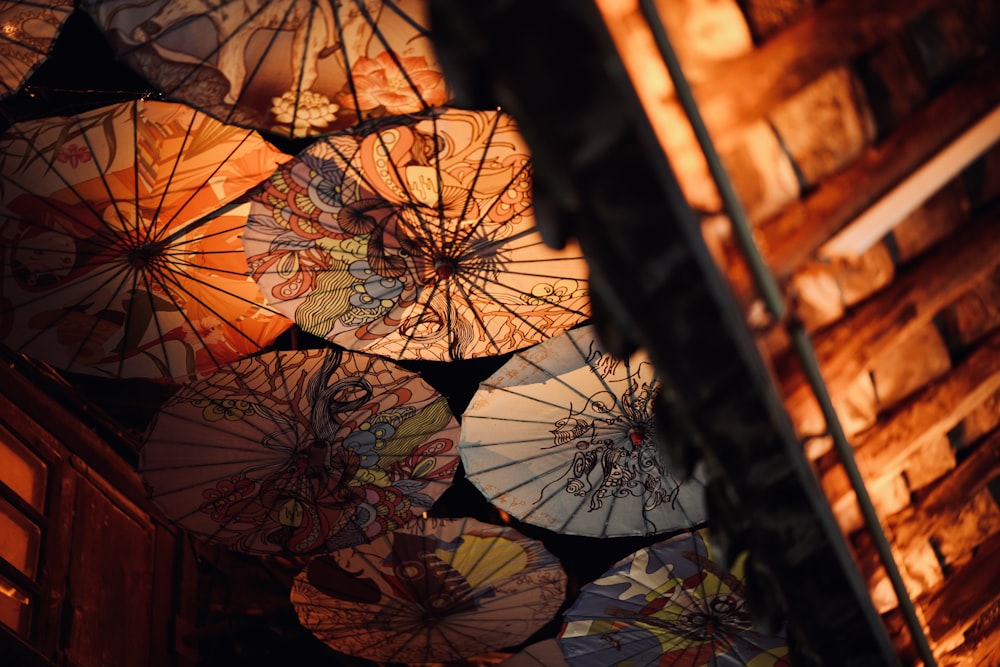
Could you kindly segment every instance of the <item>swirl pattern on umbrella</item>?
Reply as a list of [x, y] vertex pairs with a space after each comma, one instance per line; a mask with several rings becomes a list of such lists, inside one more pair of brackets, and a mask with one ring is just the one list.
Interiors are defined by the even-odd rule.
[[170, 518], [205, 540], [249, 553], [309, 554], [362, 543], [399, 527], [428, 509], [450, 483], [458, 465], [455, 443], [459, 427], [444, 398], [416, 375], [377, 357], [338, 351], [268, 352], [227, 366], [205, 380], [182, 387], [158, 412], [142, 449], [139, 469], [152, 497]]
[[0, 71], [0, 98], [18, 90], [42, 61], [46, 58], [61, 30], [62, 26], [73, 10], [73, 2], [69, 0], [43, 0], [36, 2], [12, 1], [0, 1], [0, 24], [4, 28], [0, 32], [0, 62], [4, 63]]
[[119, 55], [168, 95], [196, 106], [225, 122], [274, 131], [290, 138], [335, 132], [372, 118], [421, 111], [447, 102], [448, 93], [427, 32], [427, 0], [84, 0], [81, 4], [107, 32]]
[[741, 561], [730, 571], [712, 561], [711, 549], [702, 532], [682, 534], [637, 552], [620, 561], [599, 578], [582, 589], [578, 598], [564, 616], [564, 625], [559, 636], [565, 658], [574, 667], [644, 666], [711, 667], [790, 667], [787, 641], [781, 635], [766, 635], [755, 631], [746, 605]]
[[591, 325], [568, 331], [535, 347], [519, 352], [480, 386], [463, 417], [460, 449], [467, 476], [494, 504], [519, 519], [560, 533], [604, 537], [653, 534], [694, 525], [706, 520], [701, 481], [696, 477], [683, 483], [673, 477], [660, 460], [653, 443], [656, 427], [652, 406], [662, 384], [642, 351], [622, 361], [602, 350]]
[[74, 116], [25, 121], [13, 125], [0, 140], [0, 230], [4, 251], [0, 290], [0, 336], [8, 346], [68, 370], [111, 376], [193, 378], [268, 345], [292, 322], [266, 307], [263, 294], [248, 275], [240, 237], [250, 205], [239, 199], [287, 158], [252, 131], [227, 125], [179, 104], [139, 100], [108, 106]]
[[535, 344], [589, 317], [587, 266], [578, 247], [572, 244], [560, 251], [549, 249], [538, 234], [531, 211], [530, 157], [511, 118], [500, 112], [445, 110], [422, 117], [406, 117], [359, 133], [322, 138], [279, 170], [255, 199], [244, 241], [252, 273], [274, 307], [290, 316], [305, 330], [343, 346], [395, 358], [445, 360], [496, 355]]
[[379, 661], [408, 664], [450, 661], [521, 643], [553, 617], [564, 600], [566, 577], [558, 560], [539, 543], [510, 528], [482, 523], [473, 519], [451, 520], [432, 519], [417, 521], [370, 544], [313, 558], [294, 581], [291, 598], [302, 625], [337, 651]]

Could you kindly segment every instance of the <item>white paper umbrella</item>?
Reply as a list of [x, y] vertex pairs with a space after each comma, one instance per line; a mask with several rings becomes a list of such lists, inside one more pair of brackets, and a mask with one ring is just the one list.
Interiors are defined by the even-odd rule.
[[656, 426], [652, 404], [661, 386], [647, 357], [641, 352], [621, 361], [603, 351], [590, 326], [566, 332], [537, 346], [515, 354], [503, 367], [481, 384], [463, 418], [460, 450], [466, 474], [491, 502], [520, 520], [562, 533], [598, 537], [649, 535], [691, 526], [706, 520], [702, 483], [697, 476], [683, 484], [673, 476], [660, 459], [653, 443]]
[[456, 660], [519, 644], [552, 619], [564, 600], [566, 577], [558, 560], [539, 543], [508, 527], [491, 525], [470, 518], [453, 520], [437, 519], [419, 520], [368, 544], [313, 558], [295, 580], [290, 598], [303, 626], [337, 651], [383, 662], [412, 664]]

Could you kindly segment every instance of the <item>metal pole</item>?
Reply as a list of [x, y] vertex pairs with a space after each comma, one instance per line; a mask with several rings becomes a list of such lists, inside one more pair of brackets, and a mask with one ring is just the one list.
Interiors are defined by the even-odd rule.
[[[653, 0], [638, 0], [673, 82], [676, 95], [694, 131], [720, 195], [724, 209], [731, 221], [734, 235], [762, 299], [777, 322], [786, 315], [786, 308], [776, 281], [753, 240], [748, 219], [715, 148], [657, 11]], [[787, 325], [795, 352], [823, 413], [837, 453], [850, 481], [866, 524], [898, 599], [900, 611], [903, 615], [916, 648], [926, 667], [936, 667], [937, 663], [905, 585], [855, 459], [853, 448], [848, 441], [833, 405], [809, 336], [800, 322], [794, 320]]]

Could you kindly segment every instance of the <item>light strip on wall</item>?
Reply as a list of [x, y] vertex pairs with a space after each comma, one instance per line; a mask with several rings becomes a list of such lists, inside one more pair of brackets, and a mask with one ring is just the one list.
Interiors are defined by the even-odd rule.
[[953, 178], [1000, 140], [1000, 107], [997, 107], [972, 126], [851, 222], [835, 236], [818, 249], [820, 258], [847, 257], [857, 257], [880, 241], [883, 237]]

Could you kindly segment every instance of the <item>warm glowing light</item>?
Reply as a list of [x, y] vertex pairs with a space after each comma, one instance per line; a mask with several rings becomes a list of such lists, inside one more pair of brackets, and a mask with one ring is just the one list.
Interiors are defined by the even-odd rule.
[[819, 255], [826, 258], [841, 257], [858, 257], [881, 240], [884, 236], [948, 182], [1000, 140], [1000, 107], [997, 107], [924, 164], [901, 183], [865, 211], [819, 249]]

